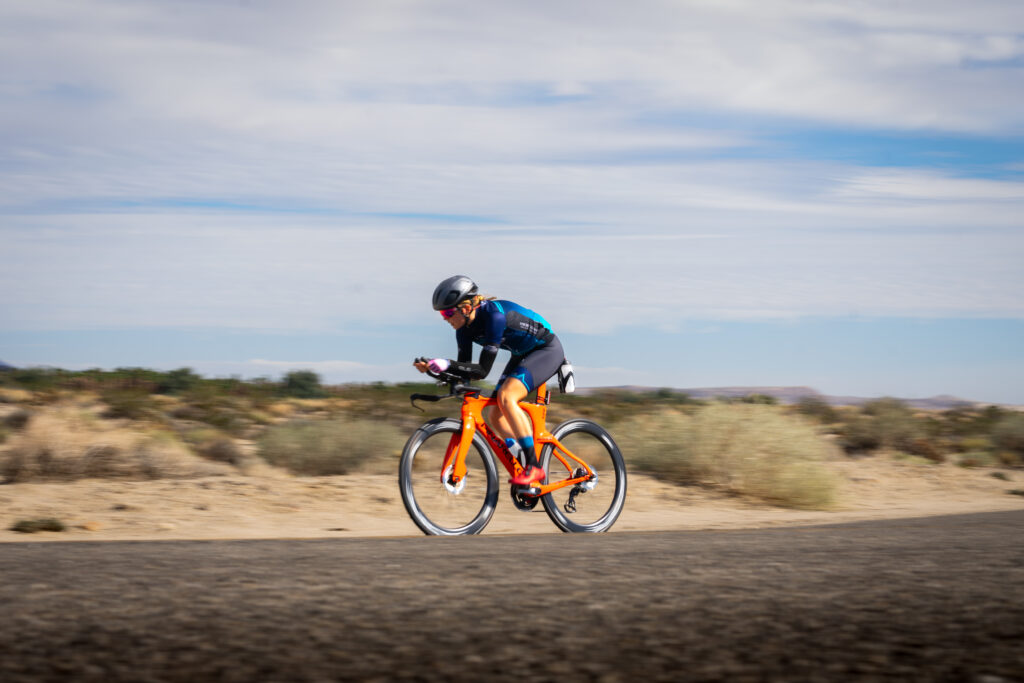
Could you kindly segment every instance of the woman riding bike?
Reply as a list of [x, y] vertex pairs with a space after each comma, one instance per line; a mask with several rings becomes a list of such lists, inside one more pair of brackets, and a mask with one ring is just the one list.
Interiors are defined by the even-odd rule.
[[[429, 361], [413, 363], [419, 371], [448, 372], [458, 374], [470, 380], [484, 379], [489, 373], [500, 348], [508, 350], [512, 355], [497, 383], [496, 392], [498, 415], [491, 415], [489, 421], [492, 427], [512, 448], [517, 442], [525, 456], [524, 472], [508, 480], [514, 485], [531, 486], [544, 480], [545, 474], [538, 461], [530, 418], [518, 405], [529, 393], [555, 375], [564, 360], [564, 353], [560, 342], [545, 319], [535, 312], [510, 301], [484, 297], [478, 294], [478, 287], [468, 276], [456, 275], [442, 281], [435, 289], [431, 304], [455, 330], [458, 349], [458, 360], [436, 358]], [[478, 363], [471, 363], [473, 342], [483, 346]]]

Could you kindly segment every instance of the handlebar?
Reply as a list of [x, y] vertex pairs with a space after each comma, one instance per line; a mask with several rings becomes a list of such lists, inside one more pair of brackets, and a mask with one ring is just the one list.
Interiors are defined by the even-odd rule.
[[[451, 398], [474, 392], [479, 393], [482, 389], [466, 384], [465, 377], [447, 372], [436, 373], [428, 368], [425, 373], [442, 384], [447, 384], [450, 392], [446, 395], [413, 393], [410, 398], [413, 406], [422, 411], [423, 409], [416, 405], [416, 401], [438, 402], [444, 399]], [[416, 362], [426, 362], [430, 359], [421, 357], [414, 360]]]

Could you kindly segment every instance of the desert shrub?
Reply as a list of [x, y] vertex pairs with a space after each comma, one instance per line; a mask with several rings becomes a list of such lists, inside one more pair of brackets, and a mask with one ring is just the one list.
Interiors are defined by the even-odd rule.
[[61, 375], [61, 371], [51, 368], [46, 368], [34, 367], [32, 368], [17, 369], [5, 374], [12, 384], [29, 390], [36, 391], [51, 389], [56, 386], [57, 382]]
[[41, 519], [20, 520], [10, 526], [10, 530], [19, 533], [34, 533], [46, 531], [55, 532], [61, 532], [65, 531], [66, 527], [60, 520], [53, 518], [39, 518]]
[[162, 394], [178, 394], [189, 390], [198, 385], [203, 380], [200, 376], [196, 374], [189, 368], [182, 368], [165, 373], [157, 382], [156, 391]]
[[210, 460], [236, 465], [240, 463], [242, 459], [242, 454], [240, 450], [233, 440], [229, 439], [222, 439], [211, 443], [200, 450], [199, 454], [203, 457]]
[[0, 421], [0, 425], [13, 431], [17, 431], [25, 428], [31, 418], [32, 413], [23, 409], [11, 413], [7, 415]]
[[908, 454], [924, 458], [935, 463], [941, 463], [946, 461], [946, 455], [944, 451], [937, 441], [928, 437], [916, 437], [903, 444], [902, 450]]
[[835, 408], [821, 398], [813, 396], [804, 396], [796, 403], [796, 411], [803, 415], [814, 419], [824, 424], [830, 424], [835, 423], [838, 419], [839, 415]]
[[236, 465], [240, 464], [243, 459], [243, 455], [241, 450], [233, 439], [218, 430], [207, 429], [205, 430], [196, 430], [186, 435], [185, 440], [197, 454], [208, 460]]
[[236, 436], [242, 436], [257, 420], [251, 413], [251, 407], [246, 398], [220, 394], [208, 385], [194, 388], [183, 396], [184, 403], [171, 410], [171, 414], [175, 419], [201, 422]]
[[739, 402], [751, 404], [770, 405], [778, 405], [778, 399], [769, 395], [757, 393], [753, 393], [744, 396], [739, 399]]
[[996, 455], [990, 452], [968, 452], [957, 457], [956, 462], [958, 466], [966, 468], [985, 467], [994, 467], [1000, 464]]
[[211, 460], [237, 465], [242, 461], [242, 453], [234, 441], [230, 439], [221, 439], [210, 444], [199, 453], [204, 457]]
[[153, 418], [159, 415], [159, 410], [153, 402], [148, 392], [137, 390], [115, 390], [106, 390], [102, 395], [102, 399], [107, 406], [107, 410], [103, 413], [103, 417], [110, 419], [144, 420]]
[[849, 452], [855, 452], [872, 450], [882, 447], [890, 448], [913, 454], [917, 451], [932, 448], [922, 444], [921, 439], [928, 438], [923, 423], [918, 420], [909, 406], [896, 399], [885, 398], [865, 403], [860, 414], [845, 424], [841, 431], [843, 447]]
[[283, 380], [282, 393], [287, 396], [298, 398], [321, 398], [326, 396], [327, 392], [323, 389], [319, 375], [312, 371], [299, 370], [290, 372], [286, 374]]
[[665, 411], [636, 418], [619, 426], [618, 432], [630, 435], [626, 462], [637, 470], [683, 484], [703, 484], [793, 507], [816, 508], [828, 506], [834, 498], [835, 484], [832, 476], [822, 463], [830, 455], [829, 445], [809, 424], [774, 407], [743, 403], [737, 404], [713, 404], [688, 415], [678, 411]]
[[874, 420], [866, 416], [858, 415], [847, 421], [841, 429], [842, 445], [845, 450], [852, 453], [875, 450], [883, 445], [883, 438]]
[[978, 436], [989, 436], [1000, 421], [1010, 413], [1001, 407], [991, 405], [981, 409], [963, 407], [946, 411], [942, 415], [942, 423], [946, 432], [959, 437]]
[[970, 452], [985, 452], [993, 450], [993, 444], [990, 438], [983, 436], [970, 436], [958, 440], [957, 445], [958, 450], [965, 453]]
[[657, 410], [670, 409], [684, 412], [696, 410], [707, 403], [693, 398], [684, 392], [663, 388], [652, 391], [635, 391], [620, 389], [600, 389], [585, 393], [559, 394], [556, 387], [552, 404], [557, 414], [578, 416], [590, 418], [609, 428], [621, 422], [632, 421]]
[[269, 428], [258, 442], [260, 455], [271, 464], [285, 468], [297, 474], [316, 475], [346, 474], [375, 464], [389, 466], [400, 453], [405, 441], [405, 435], [393, 426], [374, 421], [354, 418], [339, 418], [319, 421], [294, 421]]
[[61, 481], [89, 478], [126, 478], [133, 479], [184, 478], [228, 473], [232, 470], [226, 466], [201, 460], [194, 455], [174, 436], [164, 433], [146, 433], [124, 429], [98, 429], [81, 415], [47, 414], [35, 418], [23, 432], [10, 439], [5, 451], [0, 454], [0, 474], [6, 482], [21, 482], [37, 480]]
[[1012, 465], [1024, 464], [1024, 414], [1015, 413], [1003, 417], [995, 426], [992, 433], [992, 441], [1000, 452], [1000, 458], [1005, 464]]

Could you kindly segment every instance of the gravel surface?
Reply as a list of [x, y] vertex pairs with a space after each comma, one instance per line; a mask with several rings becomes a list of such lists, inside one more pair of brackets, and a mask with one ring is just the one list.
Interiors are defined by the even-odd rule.
[[3, 544], [0, 552], [0, 679], [6, 683], [45, 680], [106, 681], [551, 680], [728, 680], [732, 681], [937, 680], [995, 683], [1024, 679], [1024, 511], [767, 530], [428, 538]]

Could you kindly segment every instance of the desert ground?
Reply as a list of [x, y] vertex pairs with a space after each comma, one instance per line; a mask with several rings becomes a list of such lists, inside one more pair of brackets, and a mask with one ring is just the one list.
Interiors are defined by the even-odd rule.
[[[268, 466], [244, 475], [140, 481], [90, 479], [63, 483], [19, 483], [0, 486], [0, 542], [204, 539], [245, 539], [415, 536], [421, 534], [407, 516], [398, 492], [397, 477], [389, 473], [323, 477], [298, 477]], [[612, 533], [675, 530], [745, 529], [1024, 509], [1024, 488], [1024, 472], [932, 464], [883, 456], [865, 458], [842, 458], [830, 463], [840, 480], [838, 502], [831, 510], [813, 511], [782, 508], [697, 487], [681, 487], [631, 473], [625, 508]], [[540, 507], [531, 512], [518, 511], [503, 493], [486, 534], [559, 533]], [[17, 520], [56, 517], [68, 527], [62, 532], [18, 533], [9, 529]]]

